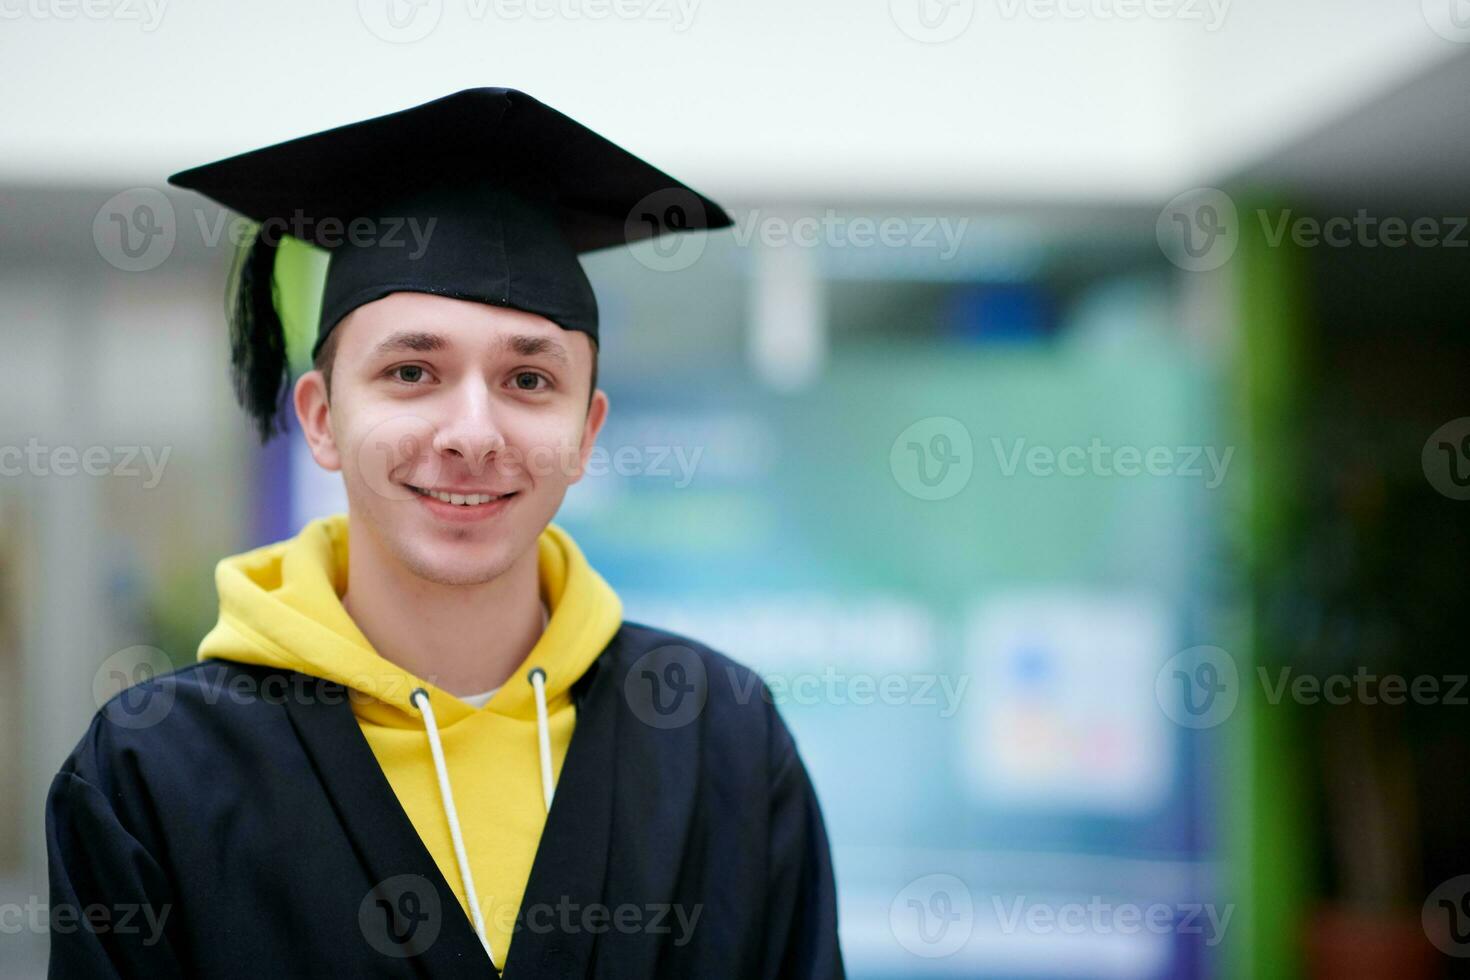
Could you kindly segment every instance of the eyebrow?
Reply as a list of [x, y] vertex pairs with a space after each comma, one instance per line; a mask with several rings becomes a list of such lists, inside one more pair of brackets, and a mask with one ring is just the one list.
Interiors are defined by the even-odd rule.
[[[419, 352], [440, 351], [450, 346], [444, 335], [423, 331], [400, 331], [389, 336], [376, 347], [375, 354], [381, 354], [406, 351]], [[570, 361], [566, 348], [551, 338], [531, 335], [515, 334], [504, 338], [499, 345], [502, 352], [507, 350], [524, 357], [547, 355], [567, 366]]]
[[553, 358], [565, 365], [569, 364], [569, 358], [566, 349], [556, 341], [547, 337], [517, 334], [506, 337], [501, 344], [502, 350], [510, 350], [520, 356], [531, 357], [544, 354]]
[[389, 336], [376, 347], [375, 354], [380, 354], [405, 351], [424, 352], [440, 350], [448, 346], [446, 339], [441, 335], [419, 331], [400, 331]]

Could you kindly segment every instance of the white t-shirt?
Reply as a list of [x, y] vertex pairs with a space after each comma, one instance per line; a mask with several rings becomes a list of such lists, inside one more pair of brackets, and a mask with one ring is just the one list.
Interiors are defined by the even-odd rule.
[[[471, 695], [461, 695], [457, 698], [476, 709], [482, 709], [500, 688], [497, 688]], [[549, 622], [549, 612], [543, 600], [541, 604], [543, 611], [543, 633]]]
[[482, 709], [500, 688], [496, 688], [488, 691], [472, 695], [461, 695], [457, 698], [476, 709]]

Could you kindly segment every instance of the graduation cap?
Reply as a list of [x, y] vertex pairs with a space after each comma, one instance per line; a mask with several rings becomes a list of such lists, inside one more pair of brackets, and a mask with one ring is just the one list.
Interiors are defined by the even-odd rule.
[[520, 309], [598, 339], [597, 303], [578, 254], [672, 232], [724, 228], [732, 222], [719, 205], [570, 118], [516, 89], [475, 87], [412, 108], [291, 140], [174, 174], [168, 183], [197, 191], [261, 224], [236, 271], [229, 314], [235, 394], [267, 440], [275, 430], [289, 378], [284, 330], [272, 289], [276, 253], [284, 234], [330, 250], [313, 358], [336, 325], [355, 308], [397, 291], [423, 292]]

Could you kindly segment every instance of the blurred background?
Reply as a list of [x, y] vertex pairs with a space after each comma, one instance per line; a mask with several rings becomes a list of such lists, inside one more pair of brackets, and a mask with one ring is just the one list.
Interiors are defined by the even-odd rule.
[[[730, 207], [734, 229], [587, 257], [603, 312], [600, 382], [612, 400], [600, 471], [573, 488], [558, 519], [624, 599], [627, 617], [693, 635], [760, 670], [775, 693], [818, 789], [834, 849], [844, 950], [852, 977], [1426, 977], [1470, 975], [1470, 731], [1461, 580], [1470, 539], [1470, 275], [1470, 8], [1460, 0], [807, 0], [411, 0], [186, 7], [163, 0], [0, 0], [0, 337], [9, 374], [0, 391], [0, 977], [38, 977], [45, 971], [44, 792], [102, 698], [161, 659], [184, 665], [215, 618], [214, 563], [342, 507], [340, 488], [289, 438], [261, 449], [228, 393], [224, 295], [241, 221], [163, 182], [175, 170], [482, 84], [523, 88]], [[303, 250], [279, 276], [308, 323], [320, 258]]]

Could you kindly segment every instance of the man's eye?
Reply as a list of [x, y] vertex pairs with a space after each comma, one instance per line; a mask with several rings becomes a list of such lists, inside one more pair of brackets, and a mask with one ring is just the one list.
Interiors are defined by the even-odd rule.
[[424, 375], [424, 369], [418, 365], [401, 365], [392, 369], [390, 373], [398, 380], [411, 384], [416, 383], [422, 379]]
[[[528, 371], [518, 372], [515, 376], [517, 387], [523, 390], [537, 390], [535, 386], [536, 381], [540, 380], [549, 382], [544, 376], [538, 372]], [[521, 384], [527, 379], [530, 379], [530, 385]]]

